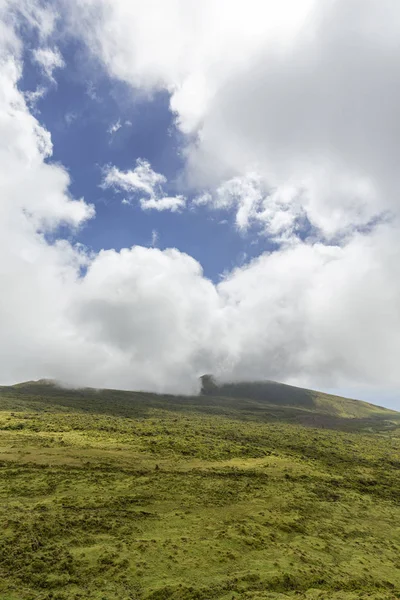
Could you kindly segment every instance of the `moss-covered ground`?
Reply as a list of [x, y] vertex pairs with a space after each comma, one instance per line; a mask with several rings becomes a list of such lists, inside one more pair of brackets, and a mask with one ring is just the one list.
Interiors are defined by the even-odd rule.
[[210, 600], [303, 598], [325, 600], [387, 599], [400, 598], [400, 441], [397, 414], [377, 412], [358, 420], [299, 411], [295, 408], [267, 407], [254, 402], [210, 397], [189, 399], [117, 392], [72, 392], [44, 385], [0, 389], [0, 599], [5, 600], [146, 600]]

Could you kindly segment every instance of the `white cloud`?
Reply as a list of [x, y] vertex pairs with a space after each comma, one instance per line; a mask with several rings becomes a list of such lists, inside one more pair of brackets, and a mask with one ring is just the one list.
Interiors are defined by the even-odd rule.
[[137, 159], [135, 169], [130, 171], [120, 171], [117, 167], [113, 166], [106, 169], [106, 174], [102, 184], [105, 187], [112, 187], [119, 188], [127, 192], [139, 192], [144, 193], [150, 196], [159, 193], [162, 184], [166, 184], [166, 178], [161, 174], [154, 172], [148, 162], [142, 159]]
[[119, 386], [153, 389], [193, 390], [197, 375], [210, 369], [224, 378], [270, 378], [323, 387], [378, 385], [398, 385], [397, 366], [400, 344], [397, 334], [400, 318], [397, 308], [400, 297], [400, 287], [396, 279], [391, 276], [400, 256], [395, 229], [382, 225], [372, 236], [358, 235], [345, 247], [297, 244], [271, 254], [265, 254], [248, 265], [235, 270], [218, 287], [205, 279], [197, 262], [176, 250], [163, 251], [138, 247], [117, 252], [103, 252], [94, 258], [87, 275], [75, 293], [69, 310], [70, 321], [86, 345], [108, 355], [108, 360], [97, 361], [68, 375], [76, 380], [97, 382], [103, 386], [117, 380]]
[[81, 200], [77, 201], [70, 198], [67, 191], [69, 180], [68, 174], [62, 167], [45, 163], [44, 160], [52, 155], [52, 145], [50, 135], [29, 112], [23, 96], [16, 87], [21, 72], [19, 64], [11, 57], [1, 65], [0, 76], [0, 107], [2, 111], [0, 156], [3, 174], [1, 180], [4, 211], [11, 206], [13, 214], [22, 211], [28, 221], [37, 228], [57, 226], [61, 221], [75, 227], [94, 214], [93, 209]]
[[130, 120], [126, 120], [122, 123], [120, 119], [116, 119], [118, 120], [111, 124], [107, 131], [111, 136], [117, 132], [123, 127], [126, 126], [126, 127], [130, 127], [132, 126], [132, 122]]
[[33, 109], [35, 109], [38, 102], [41, 99], [45, 96], [47, 92], [47, 88], [39, 85], [35, 91], [27, 91], [24, 93], [24, 97], [28, 105]]
[[158, 198], [152, 197], [148, 199], [146, 198], [141, 198], [140, 203], [142, 210], [155, 210], [159, 211], [170, 210], [171, 212], [175, 212], [185, 207], [186, 203], [185, 197], [181, 195], [171, 197], [162, 197]]
[[22, 22], [26, 26], [34, 30], [38, 37], [41, 44], [45, 44], [53, 34], [60, 15], [55, 6], [52, 6], [39, 0], [1, 0], [0, 10], [3, 16], [5, 16], [4, 23], [7, 34], [16, 37], [13, 25], [17, 27]]
[[397, 191], [397, 169], [393, 157], [399, 153], [399, 142], [391, 125], [397, 120], [399, 96], [398, 76], [400, 61], [395, 45], [395, 32], [400, 14], [399, 3], [389, 0], [379, 3], [365, 3], [358, 0], [319, 3], [308, 26], [294, 39], [291, 47], [281, 54], [272, 52], [268, 46], [261, 46], [249, 62], [229, 74], [206, 107], [202, 116], [198, 140], [187, 149], [189, 179], [199, 186], [219, 183], [220, 179], [230, 179], [232, 174], [243, 176], [250, 168], [263, 177], [267, 186], [274, 189], [290, 186], [299, 190], [302, 196], [302, 205], [310, 221], [329, 238], [348, 232], [353, 228], [361, 228], [385, 213], [399, 210], [399, 197]]
[[[141, 248], [103, 251], [93, 256], [63, 240], [51, 245], [44, 234], [62, 222], [77, 228], [94, 214], [92, 206], [70, 197], [68, 172], [51, 161], [51, 137], [30, 112], [18, 85], [21, 69], [18, 39], [11, 30], [1, 38], [0, 95], [0, 310], [0, 381], [4, 383], [45, 376], [55, 377], [71, 384], [187, 392], [195, 389], [198, 375], [210, 371], [226, 378], [271, 378], [311, 386], [358, 390], [367, 385], [399, 391], [400, 321], [400, 284], [398, 276], [400, 241], [396, 190], [398, 142], [393, 125], [397, 120], [397, 4], [386, 0], [376, 4], [349, 0], [323, 4], [325, 13], [314, 20], [309, 35], [295, 34], [310, 7], [302, 2], [281, 4], [264, 2], [132, 2], [79, 0], [67, 9], [78, 9], [87, 44], [100, 55], [112, 74], [146, 89], [168, 88], [181, 130], [198, 133], [197, 142], [188, 148], [189, 174], [193, 181], [204, 181], [209, 192], [201, 194], [197, 204], [234, 212], [237, 226], [245, 230], [256, 223], [272, 237], [291, 241], [228, 274], [218, 286], [205, 278], [197, 261], [176, 249]], [[130, 202], [134, 193], [155, 208], [167, 205], [171, 210], [180, 197], [170, 199], [163, 191], [167, 180], [143, 160], [126, 173], [111, 166], [105, 173], [104, 185], [123, 191]], [[296, 220], [304, 213], [331, 241], [305, 244], [294, 236]], [[385, 211], [392, 210], [392, 220], [369, 228], [364, 226]], [[336, 246], [331, 239], [345, 230], [347, 236]]]
[[310, 221], [328, 237], [341, 235], [353, 227], [363, 227], [386, 211], [398, 210], [397, 169], [393, 157], [398, 155], [399, 142], [392, 125], [397, 119], [399, 59], [395, 44], [399, 34], [400, 8], [396, 0], [366, 3], [362, 0], [321, 0], [288, 0], [278, 3], [264, 0], [236, 1], [153, 0], [149, 2], [121, 0], [78, 0], [68, 11], [70, 26], [79, 31], [93, 53], [102, 60], [112, 75], [146, 91], [163, 88], [171, 93], [171, 108], [182, 131], [196, 136], [187, 149], [189, 183], [201, 187], [218, 187], [224, 181], [253, 172], [263, 176], [267, 189], [296, 188], [302, 196], [302, 205]]
[[[171, 93], [171, 107], [183, 132], [193, 134], [186, 150], [188, 183], [210, 191], [200, 193], [196, 201], [199, 206], [234, 211], [237, 228], [244, 230], [256, 223], [270, 237], [291, 243], [279, 252], [264, 257], [231, 275], [229, 289], [234, 289], [233, 282], [244, 282], [235, 320], [240, 331], [242, 310], [259, 296], [266, 304], [258, 303], [245, 319], [246, 343], [230, 340], [239, 357], [236, 365], [249, 363], [245, 357], [253, 343], [259, 352], [242, 372], [257, 371], [260, 377], [275, 363], [268, 348], [286, 357], [280, 376], [311, 372], [316, 379], [319, 371], [306, 362], [293, 370], [292, 365], [315, 345], [318, 356], [326, 356], [325, 377], [330, 372], [345, 378], [369, 377], [373, 351], [368, 343], [358, 356], [355, 342], [362, 334], [354, 322], [346, 318], [355, 302], [361, 303], [368, 317], [364, 321], [365, 332], [378, 332], [367, 324], [378, 321], [381, 356], [397, 355], [398, 348], [387, 349], [394, 329], [384, 321], [381, 306], [394, 318], [394, 260], [383, 260], [389, 250], [383, 240], [387, 235], [394, 255], [398, 252], [398, 211], [397, 174], [398, 138], [392, 124], [397, 122], [399, 57], [396, 46], [399, 34], [399, 4], [394, 0], [366, 3], [362, 0], [272, 3], [263, 1], [205, 2], [155, 1], [150, 3], [101, 0], [80, 0], [79, 10], [93, 26], [82, 34], [92, 52], [103, 61], [110, 74], [144, 90], [164, 88]], [[342, 246], [304, 245], [294, 237], [297, 222], [306, 217], [325, 241], [340, 238]], [[335, 336], [345, 341], [340, 359], [328, 332], [331, 314], [343, 314], [343, 323], [336, 317]], [[305, 307], [317, 301], [325, 337], [315, 335], [313, 314], [307, 309], [300, 315], [301, 301]], [[391, 214], [393, 221], [377, 227], [372, 224]], [[275, 312], [285, 306], [284, 315], [293, 315], [293, 324]], [[345, 351], [347, 340], [355, 335], [351, 354]], [[297, 288], [296, 273], [304, 273], [303, 287]], [[278, 304], [268, 298], [271, 287], [276, 289]], [[379, 293], [372, 282], [379, 275], [382, 279]], [[359, 356], [363, 357], [356, 372], [351, 371]], [[358, 280], [361, 287], [354, 289], [350, 281]], [[275, 275], [274, 265], [279, 264], [282, 271]], [[324, 273], [334, 276], [332, 286]], [[276, 315], [272, 321], [265, 319], [267, 314]], [[265, 344], [257, 345], [265, 332]], [[295, 271], [286, 281], [284, 273]], [[386, 376], [389, 371], [378, 362]]]
[[153, 229], [152, 232], [151, 241], [151, 245], [152, 247], [156, 247], [158, 243], [159, 238], [159, 234], [157, 230], [155, 229]]
[[[62, 240], [54, 244], [47, 243], [44, 234], [63, 223], [77, 228], [94, 214], [93, 208], [82, 201], [72, 199], [68, 193], [69, 176], [61, 166], [48, 162], [52, 151], [50, 135], [29, 112], [23, 94], [16, 88], [22, 71], [17, 46], [11, 50], [0, 45], [1, 64], [0, 69], [0, 276], [2, 284], [2, 292], [0, 302], [0, 326], [2, 333], [2, 342], [0, 346], [0, 377], [2, 381], [10, 381], [46, 370], [53, 351], [61, 358], [62, 340], [68, 340], [70, 329], [62, 313], [70, 300], [69, 286], [77, 280], [80, 266], [89, 260], [83, 251]], [[0, 6], [0, 17], [5, 8]]]
[[283, 0], [278, 4], [275, 0], [221, 1], [205, 0], [199, 3], [194, 0], [151, 0], [147, 3], [139, 0], [78, 0], [72, 5], [65, 3], [71, 21], [70, 26], [74, 32], [80, 32], [93, 52], [102, 59], [112, 75], [143, 89], [165, 88], [171, 91], [173, 109], [177, 111], [180, 124], [185, 132], [196, 129], [219, 86], [223, 85], [232, 72], [245, 65], [257, 50], [267, 42], [280, 49], [285, 48], [306, 19], [316, 0]]
[[235, 214], [235, 222], [239, 231], [245, 232], [252, 226], [257, 226], [270, 238], [280, 242], [289, 240], [296, 235], [296, 229], [300, 228], [298, 222], [305, 216], [301, 206], [301, 196], [299, 190], [288, 186], [282, 187], [277, 190], [269, 190], [266, 186], [264, 179], [256, 173], [250, 172], [242, 176], [238, 176], [224, 182], [218, 186], [214, 193], [206, 192], [197, 197], [192, 201], [195, 206], [206, 206], [216, 210], [233, 210]]
[[[43, 161], [51, 152], [50, 136], [29, 113], [16, 85], [20, 70], [12, 59], [1, 69], [1, 166], [0, 273], [3, 284], [0, 306], [0, 324], [6, 344], [0, 345], [0, 380], [5, 383], [30, 378], [52, 376], [72, 384], [175, 391], [194, 391], [198, 375], [211, 370], [224, 377], [267, 377], [323, 386], [373, 384], [399, 385], [397, 363], [400, 350], [398, 341], [400, 288], [396, 275], [400, 256], [397, 228], [384, 224], [370, 235], [357, 235], [345, 247], [297, 244], [259, 258], [229, 275], [218, 287], [205, 278], [197, 261], [177, 250], [164, 250], [135, 247], [117, 252], [109, 249], [91, 257], [64, 241], [51, 246], [37, 230], [65, 221], [76, 226], [92, 215], [92, 209], [81, 201], [74, 201], [67, 195], [68, 175], [61, 167]], [[163, 181], [142, 165], [145, 176], [132, 179], [140, 191], [153, 190], [151, 183]], [[81, 279], [78, 269], [85, 263], [88, 273]], [[121, 181], [130, 189], [132, 177]]]
[[[114, 166], [107, 167], [105, 170], [105, 176], [101, 184], [103, 188], [112, 188], [126, 192], [130, 198], [136, 195], [144, 193], [147, 197], [141, 197], [139, 200], [140, 205], [143, 210], [155, 210], [160, 211], [169, 210], [173, 212], [185, 207], [186, 203], [186, 199], [181, 195], [170, 197], [164, 195], [163, 186], [167, 181], [164, 175], [155, 172], [147, 161], [137, 158], [135, 170], [123, 171]], [[131, 201], [124, 197], [123, 203], [128, 205]]]
[[292, 382], [324, 386], [343, 384], [347, 381], [359, 386], [373, 381], [383, 387], [393, 378], [397, 378], [395, 364], [399, 357], [400, 346], [396, 333], [400, 324], [398, 312], [395, 307], [399, 293], [399, 287], [390, 274], [400, 250], [396, 237], [398, 230], [383, 225], [371, 235], [357, 235], [343, 248], [318, 244], [312, 246], [301, 243], [272, 254], [265, 254], [248, 266], [233, 273], [218, 288], [229, 309], [231, 348], [228, 375], [233, 371], [236, 377], [262, 377], [264, 370], [273, 378], [280, 379], [288, 377]]
[[54, 81], [53, 74], [54, 70], [64, 68], [65, 64], [64, 60], [62, 56], [57, 48], [41, 47], [33, 51], [33, 57], [35, 61], [40, 65], [46, 77], [52, 81]]
[[111, 136], [112, 135], [121, 129], [122, 125], [120, 119], [119, 119], [109, 127], [108, 132]]

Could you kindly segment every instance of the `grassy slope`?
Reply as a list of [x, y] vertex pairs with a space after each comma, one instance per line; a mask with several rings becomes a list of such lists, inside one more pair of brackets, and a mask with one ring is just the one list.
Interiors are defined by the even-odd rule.
[[[107, 600], [160, 599], [304, 598], [317, 599], [400, 598], [400, 432], [397, 413], [311, 392], [313, 404], [302, 405], [287, 393], [273, 396], [239, 398], [215, 396], [185, 398], [113, 391], [65, 391], [42, 383], [0, 389], [0, 520], [0, 596], [1, 600], [87, 599]], [[362, 418], [345, 418], [354, 412]]]
[[272, 381], [216, 384], [211, 376], [207, 375], [203, 379], [202, 394], [224, 397], [252, 399], [263, 404], [269, 404], [287, 407], [295, 407], [315, 413], [347, 418], [354, 418], [385, 417], [394, 412], [379, 406], [357, 400], [345, 398], [325, 393], [293, 386]]

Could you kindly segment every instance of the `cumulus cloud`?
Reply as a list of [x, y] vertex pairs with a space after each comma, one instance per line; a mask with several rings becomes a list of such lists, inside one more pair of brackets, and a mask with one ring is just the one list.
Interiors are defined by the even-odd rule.
[[147, 199], [143, 197], [140, 201], [141, 208], [144, 210], [154, 210], [161, 211], [170, 210], [171, 212], [175, 212], [184, 207], [186, 203], [184, 196], [180, 195], [177, 196], [167, 197], [162, 197], [158, 198], [152, 197]]
[[236, 227], [240, 232], [245, 232], [252, 226], [260, 227], [262, 233], [277, 242], [291, 241], [296, 235], [296, 230], [300, 231], [304, 212], [301, 205], [301, 197], [298, 190], [290, 186], [282, 187], [277, 190], [270, 190], [266, 185], [265, 181], [258, 173], [249, 173], [235, 177], [220, 184], [213, 193], [204, 192], [193, 199], [193, 205], [223, 211], [234, 211]]
[[3, 199], [2, 204], [3, 210], [14, 215], [21, 213], [31, 224], [38, 228], [52, 228], [62, 223], [77, 226], [94, 214], [93, 207], [88, 205], [82, 200], [72, 200], [68, 194], [69, 176], [63, 168], [57, 165], [49, 165], [45, 161], [52, 153], [51, 136], [28, 111], [23, 94], [17, 90], [17, 83], [21, 74], [20, 64], [10, 57], [2, 63], [0, 73], [0, 108], [2, 112], [0, 153], [2, 169], [1, 183]]
[[371, 222], [399, 209], [397, 173], [394, 158], [399, 152], [399, 141], [392, 125], [398, 119], [399, 83], [399, 55], [396, 49], [396, 25], [399, 21], [399, 5], [391, 0], [380, 3], [365, 3], [358, 0], [319, 3], [307, 25], [296, 37], [284, 53], [273, 53], [268, 46], [260, 47], [250, 62], [230, 74], [214, 94], [203, 115], [197, 141], [188, 148], [189, 178], [199, 185], [251, 169], [257, 171], [269, 187], [276, 189], [289, 185], [301, 193], [303, 207], [311, 223], [325, 235], [332, 237], [367, 226]]
[[361, 0], [286, 1], [279, 3], [262, 0], [211, 2], [153, 1], [149, 3], [105, 0], [80, 0], [74, 5], [80, 20], [74, 19], [74, 9], [68, 11], [74, 27], [81, 30], [90, 50], [101, 59], [112, 75], [144, 90], [165, 89], [171, 93], [170, 103], [181, 131], [196, 136], [187, 149], [189, 183], [202, 188], [254, 171], [263, 177], [268, 188], [287, 190], [288, 185], [302, 195], [302, 204], [311, 223], [331, 238], [355, 228], [362, 228], [398, 206], [396, 166], [393, 157], [398, 154], [398, 139], [391, 124], [397, 120], [399, 59], [396, 45], [400, 9], [395, 0], [365, 3]]
[[230, 367], [238, 378], [247, 377], [261, 378], [266, 371], [274, 379], [288, 378], [294, 382], [308, 385], [312, 381], [320, 386], [346, 385], [346, 381], [360, 387], [372, 382], [383, 387], [397, 377], [395, 364], [399, 357], [400, 347], [397, 334], [400, 323], [396, 304], [400, 291], [393, 271], [400, 249], [397, 241], [397, 228], [381, 225], [370, 235], [358, 234], [344, 247], [299, 243], [276, 252], [262, 255], [246, 267], [236, 270], [218, 287], [230, 313], [231, 338]]
[[101, 184], [103, 188], [112, 188], [126, 192], [128, 199], [125, 197], [123, 202], [127, 204], [138, 194], [145, 194], [144, 197], [139, 198], [139, 204], [143, 210], [155, 210], [159, 211], [170, 210], [172, 213], [186, 206], [186, 199], [181, 195], [170, 197], [164, 195], [163, 186], [167, 181], [165, 176], [154, 171], [148, 161], [141, 159], [137, 159], [135, 170], [123, 171], [114, 166], [105, 167], [105, 176]]
[[19, 379], [46, 369], [46, 362], [54, 349], [61, 360], [60, 340], [68, 338], [69, 328], [62, 316], [69, 299], [68, 284], [77, 279], [81, 267], [87, 260], [85, 253], [62, 240], [50, 245], [44, 235], [62, 223], [77, 228], [94, 214], [93, 208], [82, 200], [74, 200], [68, 193], [69, 176], [61, 166], [47, 162], [52, 152], [51, 136], [29, 112], [22, 93], [17, 89], [21, 68], [17, 47], [10, 53], [8, 47], [1, 50], [0, 85], [0, 186], [1, 190], [0, 213], [0, 275], [2, 286], [0, 305], [0, 325], [2, 333], [2, 342], [0, 346], [0, 379], [5, 382]]
[[344, 247], [299, 243], [261, 256], [248, 265], [235, 270], [216, 286], [204, 278], [200, 265], [192, 258], [176, 250], [163, 251], [137, 247], [117, 252], [110, 250], [97, 255], [89, 266], [87, 274], [75, 291], [68, 309], [69, 322], [96, 358], [73, 372], [65, 367], [61, 370], [75, 381], [96, 381], [98, 385], [109, 385], [114, 382], [123, 387], [188, 391], [195, 389], [197, 375], [211, 370], [224, 379], [261, 378], [268, 377], [300, 384], [327, 387], [393, 386], [398, 384], [397, 365], [400, 349], [399, 337], [400, 317], [397, 307], [400, 300], [400, 287], [396, 279], [391, 277], [400, 257], [396, 230], [383, 225], [371, 235], [358, 234]]
[[[392, 123], [397, 123], [399, 7], [394, 0], [369, 3], [359, 0], [311, 2], [224, 1], [170, 1], [79, 0], [64, 5], [66, 21], [114, 76], [144, 90], [167, 89], [181, 131], [187, 134], [187, 182], [196, 189], [198, 209], [232, 211], [238, 228], [244, 232], [255, 225], [281, 246], [234, 270], [216, 284], [204, 277], [200, 263], [180, 250], [135, 247], [92, 254], [64, 240], [50, 243], [46, 234], [63, 223], [77, 229], [95, 214], [88, 202], [70, 197], [67, 170], [51, 162], [51, 136], [31, 113], [18, 86], [21, 73], [20, 42], [12, 28], [2, 37], [0, 77], [0, 275], [2, 283], [0, 302], [0, 380], [5, 383], [31, 378], [54, 377], [71, 384], [187, 392], [196, 390], [198, 376], [207, 371], [226, 379], [269, 378], [318, 387], [359, 391], [366, 385], [400, 390], [398, 363], [400, 355], [400, 285], [398, 275], [400, 252], [396, 161], [399, 141]], [[130, 172], [111, 167], [105, 171], [103, 185], [123, 192], [130, 202], [137, 197], [143, 208], [172, 210], [184, 204], [184, 198], [170, 198], [163, 190], [168, 182], [141, 159]], [[318, 233], [304, 241], [297, 228], [305, 218]], [[46, 43], [52, 19], [36, 19], [34, 27], [42, 27], [41, 48]]]

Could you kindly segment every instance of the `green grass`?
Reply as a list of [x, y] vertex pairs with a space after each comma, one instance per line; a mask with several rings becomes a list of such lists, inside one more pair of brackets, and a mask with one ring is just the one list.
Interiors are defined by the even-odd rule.
[[212, 600], [294, 598], [320, 599], [400, 598], [400, 432], [398, 414], [365, 404], [310, 392], [312, 403], [296, 401], [301, 393], [280, 387], [277, 394], [253, 394], [248, 386], [244, 398], [236, 396], [236, 389], [217, 390], [226, 396], [179, 397], [114, 391], [64, 390], [42, 382], [0, 389], [0, 598], [6, 600], [84, 599], [105, 600]]

